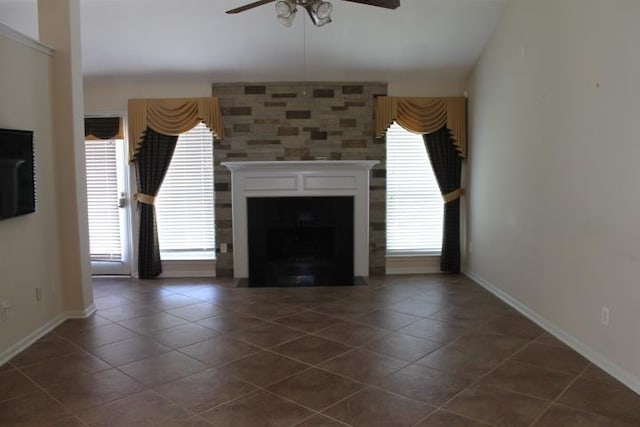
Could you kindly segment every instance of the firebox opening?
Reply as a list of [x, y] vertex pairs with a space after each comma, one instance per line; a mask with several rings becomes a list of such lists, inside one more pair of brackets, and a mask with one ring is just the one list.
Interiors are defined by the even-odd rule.
[[261, 197], [263, 198], [247, 198], [248, 239], [249, 255], [249, 276], [248, 285], [253, 287], [268, 286], [313, 286], [354, 285], [354, 197]]

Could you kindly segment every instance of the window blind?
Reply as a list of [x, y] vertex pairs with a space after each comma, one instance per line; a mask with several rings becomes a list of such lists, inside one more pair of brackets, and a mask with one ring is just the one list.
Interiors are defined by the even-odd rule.
[[215, 258], [214, 195], [213, 170], [213, 143], [211, 131], [201, 123], [191, 130], [180, 135], [167, 173], [156, 199], [156, 211], [161, 258], [165, 260], [177, 259], [186, 260], [211, 259]]
[[387, 156], [387, 254], [392, 255], [439, 255], [441, 251], [443, 220], [443, 200], [429, 160], [424, 141], [422, 136], [407, 131], [396, 123], [388, 129], [386, 138]]
[[87, 191], [90, 249], [90, 260], [95, 261], [122, 261], [122, 248], [121, 239], [118, 184], [117, 157], [116, 144], [124, 141], [110, 140], [91, 140], [85, 141], [85, 148]]

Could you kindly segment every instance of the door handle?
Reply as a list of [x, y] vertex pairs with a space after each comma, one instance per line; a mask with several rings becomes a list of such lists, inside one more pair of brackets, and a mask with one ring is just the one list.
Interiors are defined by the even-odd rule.
[[120, 208], [124, 208], [126, 205], [127, 201], [126, 194], [123, 192], [121, 192], [118, 201], [118, 207]]

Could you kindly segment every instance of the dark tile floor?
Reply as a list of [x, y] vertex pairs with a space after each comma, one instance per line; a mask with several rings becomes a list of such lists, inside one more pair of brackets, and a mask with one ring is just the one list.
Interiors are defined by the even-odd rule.
[[306, 426], [413, 426], [430, 427], [497, 426], [618, 427], [640, 425], [640, 397], [463, 276], [407, 276], [371, 278], [367, 287], [235, 289], [230, 280], [195, 279], [144, 281], [129, 279], [96, 279], [94, 283], [97, 314], [86, 320], [68, 321], [0, 368], [0, 426]]

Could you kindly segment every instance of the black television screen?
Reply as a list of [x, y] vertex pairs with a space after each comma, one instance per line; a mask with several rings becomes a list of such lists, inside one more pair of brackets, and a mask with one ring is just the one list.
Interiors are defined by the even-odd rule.
[[3, 219], [35, 212], [34, 156], [33, 143], [33, 132], [20, 130], [0, 129], [0, 219]]

